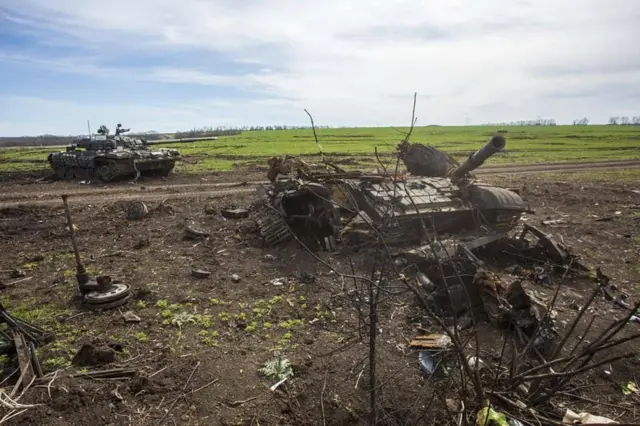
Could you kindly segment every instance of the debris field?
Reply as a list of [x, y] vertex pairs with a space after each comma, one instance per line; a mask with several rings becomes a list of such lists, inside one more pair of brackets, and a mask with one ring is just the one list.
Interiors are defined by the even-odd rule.
[[[146, 201], [105, 199], [90, 203], [75, 203], [82, 195], [61, 197], [58, 205], [17, 205], [0, 209], [2, 354], [1, 424], [205, 425], [316, 425], [403, 424], [569, 424], [590, 415], [624, 424], [638, 422], [638, 311], [640, 275], [640, 195], [632, 182], [555, 181], [535, 176], [487, 176], [477, 180], [471, 173], [504, 144], [494, 138], [463, 164], [442, 163], [443, 155], [401, 143], [398, 169], [379, 174], [347, 171], [327, 163], [317, 168], [288, 156], [269, 162], [268, 183], [249, 191], [218, 195], [171, 196]], [[79, 183], [65, 182], [71, 190]]]

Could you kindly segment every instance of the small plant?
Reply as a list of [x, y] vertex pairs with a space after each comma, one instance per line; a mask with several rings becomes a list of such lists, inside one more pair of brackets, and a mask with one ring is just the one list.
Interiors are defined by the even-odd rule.
[[302, 327], [305, 323], [301, 320], [295, 320], [291, 319], [293, 320], [288, 320], [278, 323], [281, 328], [289, 330], [298, 327]]
[[56, 368], [65, 368], [70, 366], [71, 365], [71, 361], [66, 358], [62, 357], [55, 357], [47, 359], [45, 362], [44, 361], [45, 365], [50, 366]]
[[136, 307], [143, 309], [147, 307], [148, 306], [147, 302], [143, 300], [140, 300], [136, 302]]
[[34, 269], [39, 265], [38, 262], [28, 262], [30, 263], [26, 263], [23, 265], [21, 267], [22, 270], [30, 271]]
[[288, 378], [293, 376], [293, 370], [290, 361], [287, 359], [278, 357], [273, 359], [266, 362], [263, 367], [258, 370], [260, 372], [264, 374], [268, 377], [272, 379], [280, 381]]
[[208, 328], [212, 327], [213, 324], [211, 315], [203, 315], [197, 314], [196, 313], [195, 318], [196, 323], [204, 328]]
[[11, 360], [9, 356], [2, 354], [4, 355], [0, 355], [0, 366], [6, 366], [11, 364]]
[[155, 305], [156, 307], [164, 309], [168, 308], [169, 305], [167, 300], [163, 299], [159, 300], [158, 300]]
[[246, 326], [245, 331], [250, 333], [255, 331], [257, 326], [257, 322], [256, 321], [252, 321], [249, 325]]
[[263, 328], [266, 329], [271, 329], [272, 327], [272, 323], [268, 322], [266, 322], [263, 324]]
[[217, 298], [213, 298], [209, 300], [212, 305], [224, 305], [227, 303], [222, 300], [216, 299]]
[[165, 309], [159, 314], [164, 318], [168, 318], [172, 317], [173, 313], [169, 309]]
[[187, 312], [179, 312], [181, 313], [177, 314], [171, 318], [170, 323], [176, 326], [181, 329], [183, 325], [188, 324], [197, 324], [196, 319], [194, 315]]
[[137, 339], [137, 340], [143, 343], [148, 341], [148, 339], [147, 335], [143, 332], [138, 332], [134, 335]]
[[225, 322], [229, 320], [230, 318], [229, 314], [226, 312], [222, 312], [218, 314], [218, 319], [222, 320], [220, 321], [225, 321]]

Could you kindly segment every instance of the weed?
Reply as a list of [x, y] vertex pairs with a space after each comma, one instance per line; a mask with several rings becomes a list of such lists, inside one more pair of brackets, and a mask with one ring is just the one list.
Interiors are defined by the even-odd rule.
[[271, 379], [280, 381], [293, 376], [293, 372], [290, 361], [288, 359], [279, 357], [268, 361], [258, 371], [264, 374]]
[[158, 300], [155, 305], [158, 309], [159, 308], [163, 309], [168, 308], [169, 305], [167, 300], [163, 299], [159, 300]]
[[70, 366], [72, 362], [68, 359], [64, 357], [54, 357], [46, 360], [44, 362], [45, 365], [58, 369], [66, 368]]
[[298, 327], [298, 328], [304, 326], [304, 322], [302, 320], [296, 319], [295, 320], [291, 319], [292, 320], [286, 320], [279, 323], [279, 325], [281, 328], [289, 330]]
[[136, 307], [143, 309], [147, 307], [148, 305], [148, 303], [147, 302], [143, 300], [140, 300], [136, 302]]
[[147, 335], [143, 332], [136, 332], [134, 335], [137, 339], [140, 342], [144, 343], [148, 341], [148, 339]]

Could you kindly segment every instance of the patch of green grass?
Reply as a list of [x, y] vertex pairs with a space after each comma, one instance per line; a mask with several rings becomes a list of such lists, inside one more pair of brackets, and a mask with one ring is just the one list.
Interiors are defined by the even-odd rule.
[[[506, 126], [507, 152], [493, 156], [486, 164], [525, 164], [529, 163], [634, 159], [640, 158], [640, 126], [608, 126], [604, 125], [566, 126]], [[318, 150], [311, 129], [245, 132], [239, 135], [223, 136], [217, 140], [199, 141], [188, 144], [169, 144], [165, 146], [178, 149], [186, 161], [177, 163], [176, 171], [182, 173], [204, 173], [230, 170], [257, 164], [266, 167], [268, 158], [283, 154], [317, 156]], [[408, 128], [358, 128], [316, 129], [323, 152], [333, 160], [348, 157], [358, 162], [358, 167], [376, 167], [375, 148], [387, 161], [392, 162], [390, 156]], [[464, 159], [468, 153], [478, 149], [501, 127], [495, 126], [424, 126], [414, 128], [411, 141], [435, 146], [449, 153], [458, 160]], [[60, 148], [35, 148], [0, 149], [0, 171], [25, 171], [49, 168], [46, 162], [47, 153], [61, 150]], [[357, 166], [345, 165], [347, 169]]]

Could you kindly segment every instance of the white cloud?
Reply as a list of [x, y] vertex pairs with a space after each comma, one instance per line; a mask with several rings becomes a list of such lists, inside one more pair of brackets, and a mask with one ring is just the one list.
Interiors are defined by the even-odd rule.
[[[242, 2], [227, 0], [113, 0], [109, 2], [94, 0], [5, 0], [8, 19], [21, 20], [22, 27], [34, 22], [69, 45], [95, 48], [97, 53], [110, 54], [153, 51], [184, 52], [214, 57], [223, 53], [239, 63], [251, 63], [263, 68], [263, 72], [231, 75], [215, 70], [201, 70], [187, 61], [170, 67], [149, 63], [142, 74], [124, 69], [106, 68], [100, 75], [110, 78], [135, 78], [152, 81], [242, 88], [271, 96], [278, 106], [253, 103], [250, 110], [232, 107], [219, 116], [193, 115], [189, 120], [205, 119], [193, 125], [220, 124], [217, 119], [246, 124], [263, 122], [277, 111], [279, 123], [304, 123], [302, 108], [308, 108], [320, 124], [359, 125], [407, 124], [413, 91], [422, 95], [418, 105], [419, 123], [461, 124], [468, 115], [474, 123], [529, 118], [544, 115], [566, 122], [585, 115], [597, 122], [615, 114], [640, 115], [640, 99], [609, 88], [622, 82], [631, 88], [640, 84], [640, 46], [635, 42], [640, 20], [640, 3], [634, 0], [573, 0], [557, 1], [459, 0], [444, 2], [327, 0], [320, 2], [293, 0], [258, 0]], [[68, 71], [99, 74], [98, 65], [68, 66]], [[156, 115], [157, 128], [167, 121]], [[202, 100], [193, 101], [207, 112]], [[164, 113], [171, 114], [175, 107], [168, 106]]]

